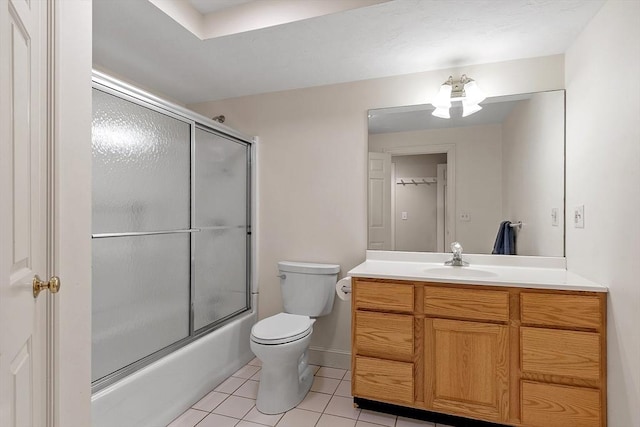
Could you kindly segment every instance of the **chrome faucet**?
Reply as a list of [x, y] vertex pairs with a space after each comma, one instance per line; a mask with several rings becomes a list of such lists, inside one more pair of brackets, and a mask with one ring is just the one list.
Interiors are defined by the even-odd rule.
[[463, 249], [462, 245], [458, 242], [453, 242], [451, 245], [451, 250], [453, 254], [453, 258], [450, 260], [445, 262], [445, 265], [458, 266], [466, 266], [470, 264], [462, 260], [462, 253]]

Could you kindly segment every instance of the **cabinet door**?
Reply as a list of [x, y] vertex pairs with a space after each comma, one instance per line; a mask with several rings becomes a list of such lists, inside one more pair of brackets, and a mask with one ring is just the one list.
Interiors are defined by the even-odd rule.
[[504, 325], [437, 319], [425, 319], [425, 403], [428, 409], [481, 419], [496, 421], [507, 421], [509, 413], [508, 399], [509, 369], [508, 327]]

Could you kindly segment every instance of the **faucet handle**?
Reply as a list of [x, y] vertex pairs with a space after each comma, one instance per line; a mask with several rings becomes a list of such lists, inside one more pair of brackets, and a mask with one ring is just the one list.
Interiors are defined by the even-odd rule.
[[453, 242], [450, 247], [453, 254], [459, 255], [462, 253], [463, 249], [462, 245], [458, 242]]

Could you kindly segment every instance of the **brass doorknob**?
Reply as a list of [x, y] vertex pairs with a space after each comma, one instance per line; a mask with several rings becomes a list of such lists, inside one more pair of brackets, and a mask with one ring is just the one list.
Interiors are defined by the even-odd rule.
[[34, 298], [37, 298], [39, 294], [42, 290], [47, 289], [52, 293], [58, 293], [60, 288], [60, 279], [56, 276], [52, 276], [49, 281], [45, 282], [40, 279], [38, 275], [35, 275], [33, 281], [33, 294]]

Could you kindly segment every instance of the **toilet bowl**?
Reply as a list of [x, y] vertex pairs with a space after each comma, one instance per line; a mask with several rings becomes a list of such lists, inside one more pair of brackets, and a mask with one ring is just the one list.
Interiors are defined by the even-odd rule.
[[313, 371], [308, 365], [307, 352], [311, 339], [315, 317], [330, 314], [333, 305], [337, 275], [339, 271], [339, 265], [290, 262], [278, 262], [284, 306], [284, 312], [261, 320], [254, 325], [251, 332], [250, 345], [253, 352], [262, 362], [262, 367], [256, 405], [259, 411], [266, 414], [275, 414], [284, 412], [294, 407], [303, 400], [311, 387], [313, 380]]
[[308, 365], [306, 353], [311, 340], [312, 326], [315, 320], [305, 316], [283, 313], [279, 313], [256, 324], [252, 329], [250, 346], [255, 355], [262, 361], [262, 368], [256, 406], [259, 411], [266, 414], [275, 414], [284, 412], [294, 407], [304, 399], [313, 382], [313, 371]]

